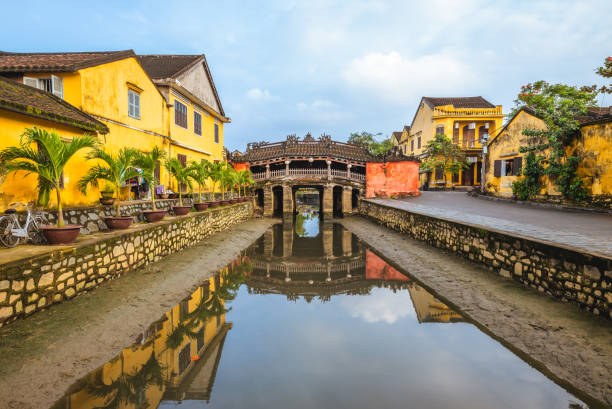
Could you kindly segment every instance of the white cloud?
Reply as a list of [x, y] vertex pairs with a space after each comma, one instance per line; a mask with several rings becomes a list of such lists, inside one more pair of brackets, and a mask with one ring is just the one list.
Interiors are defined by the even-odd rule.
[[350, 314], [354, 318], [360, 318], [369, 323], [385, 322], [389, 324], [393, 324], [400, 319], [409, 316], [416, 316], [412, 304], [411, 300], [407, 292], [401, 291], [396, 293], [384, 288], [374, 288], [369, 296], [365, 297], [347, 297], [342, 299], [342, 305]]
[[393, 101], [411, 101], [425, 94], [440, 94], [453, 95], [463, 91], [470, 90], [478, 81], [482, 81], [483, 77], [470, 66], [448, 52], [444, 52], [422, 56], [414, 59], [405, 58], [395, 50], [385, 54], [376, 52], [370, 53], [360, 58], [352, 60], [342, 75], [347, 84], [358, 91], [371, 93], [384, 100]]
[[270, 93], [267, 89], [262, 90], [258, 88], [251, 88], [247, 93], [247, 98], [254, 101], [270, 101], [277, 100], [280, 98], [277, 96], [275, 96]]
[[311, 102], [298, 102], [296, 106], [298, 113], [303, 119], [314, 123], [321, 122], [331, 122], [346, 119], [350, 117], [349, 113], [341, 109], [338, 105], [327, 99], [316, 99]]

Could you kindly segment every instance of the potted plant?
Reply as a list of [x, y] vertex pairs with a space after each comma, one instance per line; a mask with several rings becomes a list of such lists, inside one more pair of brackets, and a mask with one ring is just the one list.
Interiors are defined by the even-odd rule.
[[193, 161], [190, 164], [191, 173], [191, 177], [194, 181], [198, 183], [198, 201], [194, 203], [194, 205], [197, 211], [203, 211], [207, 209], [209, 205], [208, 202], [202, 202], [202, 188], [206, 183], [209, 177], [210, 173], [209, 168], [210, 162], [203, 160], [201, 162]]
[[224, 163], [219, 162], [215, 162], [210, 164], [209, 169], [209, 178], [211, 182], [211, 187], [212, 191], [211, 196], [211, 200], [209, 203], [209, 208], [215, 208], [221, 205], [221, 201], [217, 201], [215, 196], [216, 194], [216, 187], [221, 184], [222, 174], [224, 170]]
[[232, 176], [230, 170], [232, 170], [225, 161], [221, 165], [219, 173], [219, 182], [221, 190], [221, 198], [220, 205], [226, 205], [230, 204], [230, 200], [226, 198], [227, 188], [231, 185], [232, 181]]
[[[237, 177], [238, 193], [240, 198], [240, 202], [244, 202], [248, 201], [248, 197], [246, 195], [246, 188], [253, 185], [255, 181], [251, 177], [251, 172], [248, 170], [237, 171]], [[244, 196], [241, 197], [241, 190], [240, 192], [241, 186], [243, 190]]]
[[133, 165], [134, 160], [139, 153], [135, 149], [125, 147], [120, 149], [117, 155], [113, 155], [101, 149], [96, 149], [88, 155], [88, 159], [95, 159], [101, 162], [91, 167], [86, 175], [81, 178], [77, 184], [82, 193], [85, 194], [89, 185], [97, 188], [99, 180], [103, 180], [109, 183], [117, 195], [116, 200], [116, 215], [113, 217], [104, 217], [105, 222], [110, 230], [123, 229], [129, 227], [133, 221], [133, 216], [121, 216], [121, 203], [119, 195], [120, 189], [123, 184], [129, 180], [139, 175]]
[[178, 159], [174, 158], [170, 158], [165, 161], [164, 165], [172, 177], [176, 180], [178, 187], [178, 192], [179, 206], [173, 206], [174, 213], [178, 216], [186, 215], [192, 207], [190, 206], [184, 206], [182, 198], [182, 190], [181, 185], [186, 184], [187, 186], [191, 186], [191, 171], [188, 167], [184, 167]]
[[148, 222], [156, 222], [162, 220], [166, 214], [166, 210], [158, 210], [156, 207], [154, 191], [155, 192], [158, 182], [155, 177], [155, 170], [160, 163], [166, 156], [165, 152], [156, 146], [149, 153], [139, 153], [134, 160], [134, 165], [141, 169], [142, 169], [142, 175], [149, 185], [151, 193], [151, 210], [147, 210], [143, 211], [143, 215]]
[[111, 185], [110, 186], [107, 182], [104, 187], [100, 192], [101, 196], [100, 201], [101, 204], [106, 206], [113, 205], [114, 201], [114, 190]]
[[[48, 205], [51, 191], [55, 190], [57, 201], [57, 226], [40, 226], [45, 237], [50, 244], [68, 244], [75, 241], [80, 231], [81, 225], [66, 225], [63, 214], [60, 183], [63, 170], [70, 159], [79, 151], [86, 148], [92, 148], [96, 146], [96, 139], [90, 135], [74, 137], [70, 142], [64, 142], [56, 132], [33, 127], [25, 130], [19, 146], [6, 148], [0, 152], [0, 166], [5, 174], [18, 171], [24, 171], [26, 176], [30, 174], [38, 174], [38, 203], [42, 205]], [[38, 149], [32, 148], [35, 143]]]

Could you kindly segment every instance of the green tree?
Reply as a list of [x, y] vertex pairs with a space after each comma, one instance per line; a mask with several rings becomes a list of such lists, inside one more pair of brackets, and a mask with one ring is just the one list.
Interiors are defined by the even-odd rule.
[[171, 176], [176, 180], [178, 188], [179, 198], [179, 206], [183, 206], [182, 195], [182, 185], [187, 185], [190, 190], [192, 185], [191, 183], [192, 171], [189, 167], [184, 167], [180, 161], [176, 158], [171, 158], [165, 160], [164, 165]]
[[125, 147], [120, 149], [117, 155], [113, 155], [101, 149], [96, 149], [88, 155], [88, 159], [96, 159], [102, 162], [95, 165], [89, 169], [88, 173], [79, 180], [77, 184], [80, 191], [85, 194], [88, 186], [98, 187], [98, 181], [103, 180], [109, 182], [117, 195], [116, 206], [116, 217], [121, 217], [119, 192], [122, 185], [129, 180], [139, 175], [134, 166], [134, 161], [140, 152], [132, 148]]
[[152, 210], [156, 211], [155, 198], [155, 189], [157, 185], [157, 181], [155, 177], [155, 171], [156, 169], [166, 157], [166, 153], [161, 149], [156, 146], [149, 152], [145, 153], [138, 153], [134, 160], [134, 165], [142, 170], [142, 175], [149, 185], [151, 194]]
[[[597, 74], [605, 78], [612, 78], [612, 57], [607, 57], [602, 66], [597, 68], [596, 71]], [[602, 86], [599, 90], [600, 93], [612, 93], [612, 83], [606, 86]]]
[[216, 188], [220, 185], [222, 177], [225, 167], [225, 162], [214, 162], [210, 164], [209, 175], [209, 179], [211, 180], [212, 200], [215, 200]]
[[[522, 107], [528, 107], [534, 111], [535, 115], [545, 122], [547, 129], [523, 129], [523, 134], [531, 137], [536, 143], [519, 148], [521, 152], [533, 152], [538, 156], [545, 156], [542, 160], [537, 161], [541, 174], [549, 176], [550, 180], [556, 183], [565, 198], [578, 202], [583, 201], [587, 196], [583, 181], [577, 174], [577, 167], [581, 159], [574, 155], [568, 156], [565, 148], [579, 135], [580, 129], [579, 117], [586, 114], [589, 108], [596, 106], [596, 97], [598, 93], [596, 86], [587, 86], [579, 87], [562, 84], [550, 84], [544, 81], [538, 81], [521, 87], [521, 92], [515, 101], [515, 106], [512, 114], [515, 115]], [[535, 184], [535, 179], [526, 183]], [[535, 190], [535, 186], [531, 186], [530, 190]]]
[[242, 170], [236, 172], [236, 183], [238, 187], [238, 193], [240, 198], [241, 194], [241, 187], [242, 189], [244, 194], [246, 195], [246, 191], [247, 187], [251, 186], [255, 183], [251, 176], [251, 172], [248, 170]]
[[447, 173], [454, 175], [459, 174], [460, 171], [468, 167], [465, 154], [459, 145], [453, 143], [451, 139], [445, 135], [437, 134], [425, 145], [424, 154], [425, 159], [422, 163], [421, 168], [428, 170], [442, 169], [443, 173], [444, 185], [446, 188], [447, 180]]
[[360, 133], [351, 133], [347, 143], [354, 145], [360, 146], [366, 150], [371, 154], [376, 156], [385, 154], [393, 148], [393, 144], [390, 138], [385, 139], [379, 142], [375, 137], [383, 135], [380, 133], [374, 134], [364, 131]]
[[[58, 227], [64, 227], [65, 223], [62, 209], [61, 190], [61, 181], [63, 170], [70, 159], [78, 152], [83, 149], [95, 147], [97, 142], [93, 136], [87, 135], [75, 137], [69, 142], [64, 142], [56, 132], [33, 127], [25, 130], [21, 138], [19, 146], [6, 148], [0, 152], [0, 165], [3, 175], [18, 171], [25, 171], [25, 176], [35, 173], [38, 177], [38, 204], [47, 205], [49, 201], [51, 191], [55, 190], [56, 194], [58, 211]], [[37, 146], [36, 150], [33, 145]]]

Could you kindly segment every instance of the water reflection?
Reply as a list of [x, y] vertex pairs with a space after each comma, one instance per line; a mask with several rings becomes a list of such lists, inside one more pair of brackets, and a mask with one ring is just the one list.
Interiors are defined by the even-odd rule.
[[[465, 320], [461, 314], [451, 308], [361, 242], [349, 231], [337, 224], [319, 223], [316, 216], [297, 218], [293, 224], [273, 226], [235, 261], [201, 286], [147, 329], [133, 345], [123, 350], [112, 360], [77, 383], [54, 408], [200, 408], [204, 406], [234, 408], [310, 408], [314, 407], [355, 408], [383, 407], [448, 408], [521, 408], [586, 407], [579, 401]], [[235, 325], [225, 320], [230, 316]]]
[[249, 258], [241, 257], [200, 286], [189, 296], [148, 327], [131, 346], [121, 351], [115, 358], [93, 372], [71, 388], [70, 392], [52, 408], [155, 408], [185, 400], [209, 401], [227, 333], [233, 324], [225, 322], [225, 314], [230, 310], [225, 303], [234, 299], [240, 286], [245, 282], [250, 271]]

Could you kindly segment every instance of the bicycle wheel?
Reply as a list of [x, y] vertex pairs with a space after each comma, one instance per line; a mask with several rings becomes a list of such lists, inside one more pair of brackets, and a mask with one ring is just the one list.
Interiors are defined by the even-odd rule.
[[38, 225], [39, 227], [41, 223], [37, 220], [38, 227], [33, 220], [28, 226], [27, 231], [30, 240], [32, 244], [36, 245], [43, 244], [46, 242], [45, 238], [41, 231], [39, 230]]
[[13, 235], [11, 231], [14, 227], [15, 221], [12, 217], [6, 216], [0, 217], [0, 242], [5, 246], [11, 248], [16, 246], [20, 242], [20, 238]]

